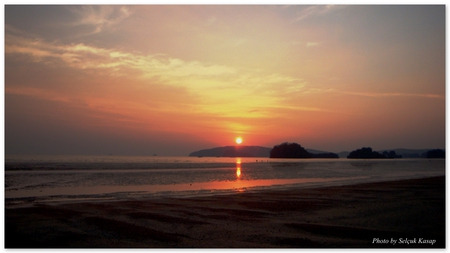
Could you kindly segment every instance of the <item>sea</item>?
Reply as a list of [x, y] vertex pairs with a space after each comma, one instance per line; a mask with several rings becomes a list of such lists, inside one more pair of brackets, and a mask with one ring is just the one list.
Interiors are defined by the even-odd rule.
[[5, 156], [5, 206], [34, 204], [38, 203], [142, 199], [147, 198], [205, 196], [219, 194], [232, 194], [255, 191], [284, 189], [293, 187], [304, 188], [344, 185], [429, 177], [445, 175], [445, 159], [325, 159], [273, 159], [265, 157], [237, 158], [213, 157], [170, 157], [148, 156], [30, 156], [9, 155]]

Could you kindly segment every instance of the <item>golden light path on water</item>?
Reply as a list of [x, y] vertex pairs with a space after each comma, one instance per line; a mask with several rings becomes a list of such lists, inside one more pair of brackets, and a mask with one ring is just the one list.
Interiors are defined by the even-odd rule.
[[[98, 162], [90, 160], [83, 164], [77, 157], [76, 162], [47, 161], [30, 161], [31, 170], [10, 168], [5, 171], [5, 201], [10, 205], [17, 205], [42, 202], [55, 202], [97, 200], [107, 199], [112, 200], [163, 197], [189, 197], [283, 189], [323, 187], [406, 179], [420, 178], [445, 175], [445, 160], [413, 159], [404, 159], [394, 160], [390, 159], [371, 161], [340, 159], [326, 160], [306, 160], [301, 162], [290, 160], [257, 160], [245, 158], [233, 158], [219, 159], [221, 163], [216, 164], [208, 158], [202, 158], [200, 163], [195, 162], [199, 158], [192, 158], [194, 162], [189, 164], [186, 159], [170, 158], [168, 163], [151, 163], [147, 160], [136, 163], [128, 163], [130, 160], [122, 160], [118, 163]], [[17, 163], [17, 167], [27, 166]], [[71, 166], [75, 169], [66, 169]], [[56, 168], [60, 164], [65, 165]]]
[[[245, 171], [242, 167], [241, 158], [236, 158], [235, 180], [201, 182], [174, 184], [136, 185], [112, 185], [90, 186], [54, 187], [43, 187], [38, 189], [23, 189], [19, 191], [6, 190], [5, 195], [6, 198], [42, 197], [49, 196], [72, 196], [95, 195], [105, 195], [129, 193], [134, 196], [137, 195], [168, 195], [180, 193], [201, 193], [238, 192], [244, 192], [252, 189], [276, 186], [281, 186], [298, 184], [307, 185], [309, 184], [345, 181], [363, 179], [368, 178], [363, 176], [352, 177], [326, 178], [301, 178], [279, 179], [245, 179]], [[60, 197], [54, 200], [57, 201], [62, 199]]]
[[175, 192], [200, 191], [208, 191], [212, 192], [216, 191], [231, 190], [235, 192], [243, 192], [253, 187], [263, 187], [278, 186], [296, 184], [321, 183], [343, 181], [358, 179], [363, 179], [367, 177], [335, 178], [309, 178], [287, 179], [252, 180], [240, 180], [238, 175], [236, 175], [237, 179], [234, 181], [222, 181], [187, 184], [164, 185], [112, 186], [99, 186], [77, 187], [68, 187], [42, 188], [38, 191], [32, 190], [14, 191], [6, 192], [4, 197], [10, 198], [36, 197], [62, 195], [93, 195], [119, 193], [132, 192], [145, 194]]
[[237, 180], [239, 180], [241, 176], [241, 159], [239, 158], [237, 158], [236, 165], [236, 174]]

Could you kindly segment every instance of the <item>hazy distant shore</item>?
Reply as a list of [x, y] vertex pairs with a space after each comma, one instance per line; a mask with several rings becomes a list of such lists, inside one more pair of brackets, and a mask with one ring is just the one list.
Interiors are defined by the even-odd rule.
[[68, 204], [37, 204], [32, 207], [5, 209], [5, 248], [70, 248], [74, 247], [103, 248], [115, 247], [162, 248], [192, 247], [197, 248], [228, 248], [232, 247], [245, 248], [276, 248], [280, 247], [297, 248], [336, 248], [345, 247], [368, 248], [445, 248], [445, 176], [429, 178], [305, 189], [289, 189], [187, 198], [159, 198], [144, 200], [137, 200], [72, 203]]

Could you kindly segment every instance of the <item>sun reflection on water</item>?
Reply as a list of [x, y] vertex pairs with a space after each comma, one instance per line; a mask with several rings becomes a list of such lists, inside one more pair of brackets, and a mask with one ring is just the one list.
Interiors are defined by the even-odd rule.
[[241, 159], [239, 158], [237, 158], [236, 165], [236, 176], [238, 180], [240, 179], [241, 175]]

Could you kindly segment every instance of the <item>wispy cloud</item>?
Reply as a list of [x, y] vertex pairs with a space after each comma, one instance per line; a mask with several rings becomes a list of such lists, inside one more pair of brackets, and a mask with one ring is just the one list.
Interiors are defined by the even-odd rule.
[[84, 5], [80, 6], [73, 8], [68, 9], [73, 12], [77, 16], [76, 20], [66, 25], [75, 27], [78, 26], [87, 26], [91, 28], [89, 32], [86, 35], [98, 33], [107, 30], [114, 30], [117, 25], [121, 22], [127, 18], [132, 14], [128, 7], [122, 6], [100, 5]]
[[71, 100], [68, 96], [61, 94], [60, 93], [48, 90], [44, 90], [40, 88], [26, 87], [16, 87], [6, 86], [5, 89], [5, 93], [19, 95], [34, 97], [41, 99], [59, 102], [68, 102]]
[[313, 42], [307, 42], [306, 45], [307, 49], [308, 48], [314, 47], [319, 45], [321, 43]]
[[410, 93], [383, 93], [363, 92], [336, 92], [342, 94], [360, 96], [369, 97], [373, 97], [377, 98], [382, 97], [416, 97], [423, 98], [438, 99], [442, 99], [446, 98], [442, 95], [434, 94], [430, 94]]
[[183, 60], [162, 55], [144, 55], [134, 54], [113, 49], [106, 49], [88, 45], [81, 43], [68, 45], [51, 43], [38, 39], [31, 39], [20, 37], [13, 35], [6, 35], [5, 53], [10, 54], [18, 53], [28, 55], [35, 61], [44, 63], [50, 59], [60, 60], [72, 68], [85, 69], [104, 69], [109, 71], [113, 74], [119, 75], [127, 69], [140, 70], [142, 76], [169, 76], [176, 77], [199, 76], [214, 76], [235, 73], [234, 69], [223, 65], [205, 64], [195, 61], [188, 62]]
[[301, 111], [319, 112], [335, 113], [337, 112], [332, 110], [326, 109], [325, 109], [317, 107], [296, 106], [283, 105], [279, 105], [281, 106], [277, 106], [274, 108], [278, 108], [286, 110]]
[[187, 61], [162, 54], [143, 55], [135, 52], [127, 52], [115, 49], [100, 48], [81, 43], [68, 45], [59, 43], [48, 42], [38, 38], [29, 38], [6, 32], [5, 54], [21, 54], [29, 56], [34, 61], [43, 63], [52, 62], [58, 60], [72, 68], [104, 70], [113, 75], [128, 75], [130, 70], [136, 72], [142, 78], [150, 78], [157, 77], [167, 81], [174, 80], [178, 81], [182, 78], [185, 83], [194, 83], [198, 86], [205, 82], [215, 81], [219, 85], [225, 85], [229, 88], [241, 89], [246, 88], [262, 94], [269, 92], [273, 95], [273, 91], [282, 94], [296, 92], [302, 90], [306, 83], [303, 79], [272, 72], [266, 73], [261, 70], [236, 69], [230, 66], [193, 61]]
[[316, 6], [311, 6], [306, 8], [299, 12], [298, 13], [295, 19], [295, 22], [300, 21], [316, 16], [320, 15], [324, 15], [339, 9], [343, 8], [343, 6], [329, 5], [314, 5]]
[[[390, 92], [381, 93], [373, 92], [355, 92], [338, 90], [333, 88], [307, 88], [302, 91], [302, 94], [326, 94], [324, 93], [333, 94], [338, 94], [345, 95], [358, 96], [378, 98], [401, 97], [414, 97], [421, 98], [440, 99], [444, 99], [445, 97], [444, 95], [424, 93], [423, 94], [419, 93], [412, 93]], [[340, 80], [339, 78], [335, 80]]]
[[[264, 118], [272, 118], [274, 114], [283, 115], [288, 112], [309, 112], [334, 113], [339, 112], [323, 107], [314, 105], [302, 106], [294, 98], [299, 95], [308, 96], [314, 96], [321, 93], [371, 97], [377, 98], [412, 97], [436, 99], [444, 99], [444, 95], [432, 94], [353, 92], [341, 91], [330, 88], [321, 89], [307, 86], [307, 80], [282, 74], [260, 70], [237, 69], [224, 65], [205, 63], [197, 61], [187, 61], [161, 54], [142, 55], [137, 52], [129, 52], [112, 48], [101, 48], [81, 43], [75, 44], [63, 44], [26, 36], [17, 31], [11, 32], [7, 29], [5, 40], [5, 54], [25, 54], [35, 61], [43, 63], [59, 61], [72, 68], [79, 69], [89, 69], [106, 71], [107, 75], [129, 76], [132, 71], [134, 77], [143, 80], [148, 80], [156, 78], [173, 87], [180, 87], [200, 98], [188, 115], [205, 114], [219, 117]], [[93, 111], [113, 113], [119, 110], [115, 105], [114, 98], [86, 98], [81, 95], [75, 101], [69, 100], [68, 94], [28, 87], [11, 87], [7, 86], [5, 92], [9, 94], [17, 94], [35, 97], [42, 99], [70, 103], [74, 104], [81, 100]], [[119, 115], [131, 115], [133, 111], [144, 112], [154, 107], [143, 100], [139, 102], [131, 101], [123, 101], [121, 105], [127, 105]], [[159, 101], [159, 108], [165, 112], [176, 112], [180, 107], [168, 110], [170, 103], [165, 107], [165, 101]]]
[[[21, 36], [7, 32], [5, 43], [5, 53], [27, 55], [32, 60], [44, 64], [58, 62], [75, 69], [103, 71], [109, 76], [132, 76], [141, 80], [152, 80], [156, 78], [165, 84], [176, 87], [181, 87], [202, 98], [205, 112], [231, 115], [253, 110], [262, 106], [274, 106], [288, 96], [302, 91], [306, 84], [305, 80], [273, 72], [266, 72], [262, 70], [236, 69], [230, 66], [193, 61], [187, 61], [161, 54], [142, 55], [137, 52], [128, 52], [116, 49], [101, 48], [81, 43], [75, 44], [65, 44], [54, 42], [48, 42], [41, 39]], [[24, 95], [33, 96], [51, 100], [59, 97], [54, 94], [44, 92], [40, 90], [7, 90], [8, 94], [20, 92]], [[267, 116], [263, 113], [252, 113], [252, 117], [258, 117]]]

